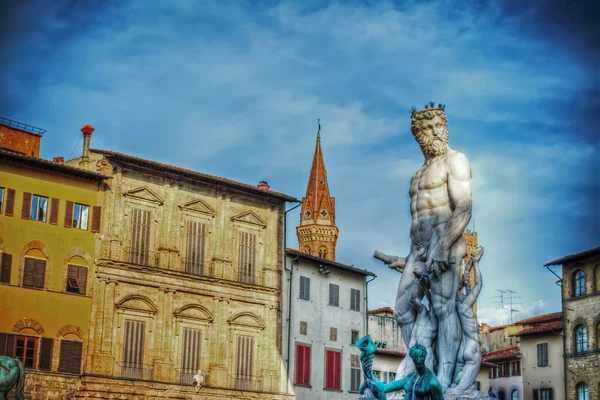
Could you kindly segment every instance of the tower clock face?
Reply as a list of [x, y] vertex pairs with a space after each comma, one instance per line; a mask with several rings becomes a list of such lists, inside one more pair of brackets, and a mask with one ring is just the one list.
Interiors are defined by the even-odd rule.
[[308, 210], [306, 210], [304, 214], [306, 218], [310, 218], [311, 214], [312, 213]]

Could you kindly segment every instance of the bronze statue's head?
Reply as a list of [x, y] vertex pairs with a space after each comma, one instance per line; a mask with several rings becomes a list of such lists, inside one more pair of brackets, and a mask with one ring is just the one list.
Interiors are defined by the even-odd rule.
[[436, 156], [442, 155], [447, 153], [449, 149], [448, 140], [447, 118], [445, 112], [445, 106], [441, 104], [434, 108], [433, 103], [430, 103], [432, 107], [426, 106], [425, 110], [417, 111], [413, 107], [411, 119], [411, 130], [414, 137], [418, 143], [424, 155], [428, 158], [432, 158]]
[[425, 360], [427, 356], [427, 349], [423, 346], [418, 343], [409, 349], [409, 354], [417, 370], [422, 369], [425, 365]]

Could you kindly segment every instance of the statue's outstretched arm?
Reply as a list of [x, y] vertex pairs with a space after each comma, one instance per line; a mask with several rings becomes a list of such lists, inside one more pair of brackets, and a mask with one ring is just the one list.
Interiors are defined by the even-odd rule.
[[464, 303], [472, 306], [475, 302], [482, 288], [482, 277], [481, 272], [479, 266], [479, 261], [483, 253], [483, 247], [480, 252], [473, 261], [474, 277], [474, 285], [468, 294], [465, 298]]
[[389, 255], [382, 253], [378, 251], [374, 251], [373, 257], [385, 263], [390, 268], [395, 270], [399, 272], [403, 272], [403, 270], [406, 264], [406, 258], [404, 257]]
[[403, 389], [406, 383], [407, 378], [405, 378], [398, 381], [394, 381], [386, 384], [384, 384], [384, 389], [385, 393], [394, 392]]

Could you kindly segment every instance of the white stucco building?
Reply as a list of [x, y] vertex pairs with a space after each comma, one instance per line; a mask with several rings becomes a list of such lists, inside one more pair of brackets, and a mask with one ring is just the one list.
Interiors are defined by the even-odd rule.
[[283, 301], [284, 306], [283, 353], [285, 360], [289, 350], [289, 366], [286, 364], [291, 392], [295, 393], [297, 399], [356, 399], [362, 376], [359, 358], [360, 352], [354, 345], [355, 341], [366, 334], [366, 282], [376, 276], [371, 272], [303, 253], [289, 248], [286, 252], [287, 275], [283, 279]]
[[393, 317], [393, 309], [390, 306], [368, 311], [368, 332], [378, 347], [373, 363], [373, 369], [375, 376], [382, 381], [387, 383], [395, 380], [398, 367], [408, 352], [403, 340], [401, 330], [399, 326], [395, 321]]

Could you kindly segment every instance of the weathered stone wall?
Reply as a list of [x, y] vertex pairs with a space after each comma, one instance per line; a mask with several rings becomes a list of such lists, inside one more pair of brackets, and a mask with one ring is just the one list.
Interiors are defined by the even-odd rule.
[[[70, 400], [74, 399], [80, 384], [80, 380], [78, 375], [66, 374], [44, 371], [28, 370], [26, 372], [25, 388], [26, 400]], [[9, 393], [8, 400], [14, 400], [15, 389], [13, 388]]]
[[[589, 387], [589, 399], [600, 398], [600, 303], [600, 256], [596, 255], [587, 259], [563, 265], [563, 282], [562, 286], [564, 319], [565, 323], [564, 335], [565, 345], [565, 361], [567, 370], [565, 380], [567, 400], [577, 399], [576, 388], [579, 383], [584, 382]], [[587, 351], [575, 355], [575, 328], [581, 324], [586, 328], [587, 336]], [[574, 274], [581, 269], [585, 274], [585, 295], [578, 297], [574, 297]]]
[[9, 127], [4, 125], [0, 125], [0, 148], [4, 148], [33, 157], [39, 157], [39, 153], [41, 136]]

